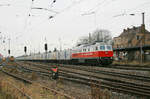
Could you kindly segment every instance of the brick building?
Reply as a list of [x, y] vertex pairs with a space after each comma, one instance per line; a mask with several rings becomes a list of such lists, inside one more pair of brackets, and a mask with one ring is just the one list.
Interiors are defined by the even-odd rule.
[[[117, 37], [116, 36], [113, 40], [113, 48], [116, 49], [123, 49], [127, 48], [130, 49], [128, 48], [132, 49], [131, 48], [147, 46], [147, 45], [150, 46], [150, 33], [149, 31], [145, 29], [145, 25], [142, 25], [138, 27], [134, 27], [134, 26], [131, 28], [124, 29], [122, 33]], [[120, 55], [116, 55], [119, 57], [123, 57], [123, 53], [126, 54], [124, 53], [128, 54], [128, 59], [132, 60], [137, 59], [141, 58], [140, 57], [140, 52], [141, 54], [140, 50], [136, 50], [132, 51], [120, 51], [115, 53]], [[144, 54], [146, 53], [148, 55], [145, 57], [150, 58], [150, 50], [143, 50]]]
[[[146, 45], [150, 45], [150, 32], [147, 30], [146, 29], [144, 33], [143, 30], [144, 32], [144, 27], [143, 25], [139, 27], [128, 28], [123, 30], [123, 31], [119, 36], [114, 38], [113, 41], [114, 41], [113, 46], [113, 48], [122, 48], [131, 47], [140, 46], [141, 44]], [[145, 33], [145, 38], [144, 36]]]

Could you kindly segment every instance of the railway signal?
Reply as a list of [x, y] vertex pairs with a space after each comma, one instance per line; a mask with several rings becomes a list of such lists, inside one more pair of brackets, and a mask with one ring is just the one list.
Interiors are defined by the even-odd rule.
[[45, 59], [47, 59], [47, 53], [48, 47], [46, 42], [44, 46], [46, 55], [45, 54]]
[[27, 51], [27, 47], [25, 45], [24, 49], [25, 55]]
[[9, 48], [8, 53], [10, 56], [10, 50]]
[[45, 44], [45, 51], [47, 52], [48, 49], [47, 44], [46, 42]]

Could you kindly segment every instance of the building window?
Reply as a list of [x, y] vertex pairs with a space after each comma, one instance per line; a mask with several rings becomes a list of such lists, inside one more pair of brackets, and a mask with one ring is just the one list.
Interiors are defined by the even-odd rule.
[[137, 34], [136, 39], [139, 40], [140, 36], [139, 37]]

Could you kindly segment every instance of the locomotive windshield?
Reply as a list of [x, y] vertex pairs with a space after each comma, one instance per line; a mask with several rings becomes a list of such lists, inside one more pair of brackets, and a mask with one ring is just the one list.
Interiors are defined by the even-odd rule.
[[105, 50], [105, 46], [103, 45], [104, 46], [100, 46], [100, 50]]
[[107, 50], [112, 50], [112, 47], [111, 46], [107, 46]]

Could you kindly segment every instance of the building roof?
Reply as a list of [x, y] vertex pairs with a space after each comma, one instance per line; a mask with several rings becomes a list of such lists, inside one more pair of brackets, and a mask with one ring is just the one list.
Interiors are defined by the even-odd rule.
[[[130, 36], [133, 35], [137, 34], [138, 33], [143, 33], [143, 30], [145, 26], [143, 25], [142, 25], [138, 27], [132, 26], [134, 27], [130, 28], [124, 29], [122, 33], [121, 33], [119, 37], [125, 36], [129, 36], [130, 34]], [[145, 30], [145, 33], [150, 33], [148, 30]]]

